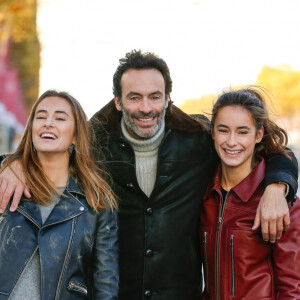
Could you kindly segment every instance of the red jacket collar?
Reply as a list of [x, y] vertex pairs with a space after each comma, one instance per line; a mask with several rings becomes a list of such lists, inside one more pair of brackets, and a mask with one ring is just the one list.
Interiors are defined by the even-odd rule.
[[[231, 189], [243, 202], [248, 202], [251, 197], [265, 177], [265, 162], [263, 158], [260, 158], [261, 160], [257, 166], [252, 170], [252, 172], [237, 185]], [[207, 200], [211, 193], [215, 191], [221, 192], [221, 165], [219, 165], [216, 171], [214, 178], [209, 185], [206, 191], [203, 200]]]

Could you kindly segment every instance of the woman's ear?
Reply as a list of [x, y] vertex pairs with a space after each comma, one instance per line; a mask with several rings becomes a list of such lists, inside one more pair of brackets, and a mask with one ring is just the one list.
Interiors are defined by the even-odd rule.
[[212, 127], [211, 131], [211, 135], [213, 140], [214, 140], [214, 131]]
[[256, 143], [260, 143], [263, 137], [264, 133], [264, 128], [262, 127], [257, 131], [256, 138]]

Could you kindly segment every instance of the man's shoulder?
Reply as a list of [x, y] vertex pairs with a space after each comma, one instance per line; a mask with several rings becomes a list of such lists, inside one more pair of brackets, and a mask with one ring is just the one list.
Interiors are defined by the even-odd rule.
[[120, 126], [121, 119], [122, 115], [121, 112], [117, 111], [113, 100], [112, 100], [108, 103], [104, 106], [104, 107], [94, 114], [90, 120], [90, 123], [94, 130], [95, 131], [101, 131], [110, 129], [115, 128]]
[[198, 114], [194, 114], [190, 115], [184, 112], [179, 108], [173, 104], [171, 104], [168, 109], [166, 115], [166, 127], [170, 128], [171, 129], [175, 129], [182, 132], [189, 133], [204, 133], [209, 132], [209, 121], [204, 115]]

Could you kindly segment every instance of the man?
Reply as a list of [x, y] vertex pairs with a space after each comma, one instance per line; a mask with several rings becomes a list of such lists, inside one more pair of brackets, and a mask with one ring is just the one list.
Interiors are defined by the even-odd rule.
[[[114, 75], [114, 99], [92, 117], [91, 122], [96, 134], [95, 153], [96, 160], [103, 160], [102, 151], [106, 159], [105, 163], [113, 181], [113, 187], [119, 202], [120, 274], [120, 300], [154, 299], [159, 300], [192, 300], [199, 299], [201, 290], [201, 268], [199, 258], [198, 217], [202, 196], [219, 160], [216, 154], [204, 118], [197, 121], [184, 113], [171, 103], [170, 96], [172, 89], [172, 81], [166, 63], [154, 54], [132, 51], [122, 59]], [[262, 206], [272, 219], [274, 215], [268, 205], [273, 207], [280, 203], [281, 207], [278, 222], [263, 222], [265, 236], [270, 225], [271, 239], [274, 240], [277, 228], [279, 237], [282, 230], [282, 217], [288, 225], [288, 213], [284, 196], [284, 184], [274, 184], [268, 187], [269, 197], [262, 199]], [[269, 159], [270, 169], [267, 175], [266, 184], [273, 182], [285, 182], [290, 184], [290, 196], [297, 190], [297, 168], [289, 159], [280, 156]], [[5, 192], [7, 180], [0, 176], [5, 188], [0, 187], [0, 194], [7, 196], [12, 188]]]

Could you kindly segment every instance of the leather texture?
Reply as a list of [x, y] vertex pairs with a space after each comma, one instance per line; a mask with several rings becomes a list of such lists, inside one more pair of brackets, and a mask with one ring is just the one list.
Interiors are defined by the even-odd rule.
[[201, 299], [206, 300], [220, 299], [225, 300], [233, 299], [254, 300], [262, 299], [267, 300], [300, 299], [300, 204], [298, 200], [290, 209], [291, 219], [291, 226], [274, 245], [263, 241], [260, 228], [254, 232], [252, 228], [257, 206], [263, 193], [263, 182], [265, 175], [265, 163], [263, 158], [249, 176], [228, 192], [227, 196], [223, 199], [221, 195], [221, 170], [219, 166], [213, 181], [206, 191], [200, 215], [200, 223], [201, 255], [204, 267], [205, 281], [205, 289]]
[[108, 300], [117, 299], [118, 291], [118, 268], [117, 217], [116, 212], [107, 209], [98, 213], [88, 206], [84, 194], [78, 187], [74, 180], [70, 178], [69, 183], [62, 197], [53, 209], [47, 220], [42, 224], [39, 207], [33, 202], [27, 201], [21, 201], [17, 212], [13, 213], [7, 210], [0, 217], [0, 299], [8, 299], [24, 268], [38, 247], [40, 256], [41, 268], [41, 299], [45, 300], [62, 299], [104, 299]]
[[[177, 300], [194, 300], [200, 298], [202, 280], [199, 256], [199, 211], [202, 197], [219, 161], [210, 134], [204, 130], [201, 124], [183, 112], [173, 104], [169, 104], [166, 115], [166, 131], [165, 136], [159, 148], [156, 180], [153, 192], [149, 198], [143, 193], [137, 182], [135, 166], [135, 157], [132, 147], [122, 136], [120, 126], [122, 114], [117, 111], [113, 100], [93, 116], [91, 123], [96, 135], [95, 151], [96, 161], [103, 161], [103, 153], [105, 158], [104, 164], [112, 175], [113, 187], [119, 202], [120, 273], [120, 300], [138, 300], [145, 299], [164, 300], [168, 299]], [[282, 171], [281, 176], [276, 176], [276, 166], [272, 170], [273, 181], [284, 181], [294, 175], [292, 170], [297, 169], [290, 160], [284, 157], [279, 157], [278, 161], [282, 162], [280, 170]], [[200, 115], [200, 120], [205, 121], [204, 117]]]

